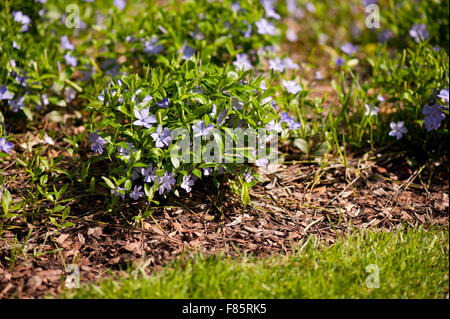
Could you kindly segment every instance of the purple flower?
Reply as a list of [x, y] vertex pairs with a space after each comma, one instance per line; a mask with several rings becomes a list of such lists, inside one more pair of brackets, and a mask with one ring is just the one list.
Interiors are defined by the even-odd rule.
[[269, 159], [267, 159], [263, 157], [264, 158], [260, 158], [255, 161], [256, 166], [261, 167], [267, 167], [269, 161], [267, 160]]
[[257, 32], [262, 35], [266, 34], [269, 35], [274, 35], [275, 33], [275, 27], [269, 22], [264, 18], [261, 18], [260, 20], [255, 23], [255, 24], [257, 28]]
[[296, 122], [295, 119], [290, 117], [287, 112], [282, 112], [280, 117], [281, 121], [282, 122], [286, 123], [289, 127], [289, 129], [293, 130], [294, 129], [299, 129], [301, 125], [301, 123], [300, 122]]
[[409, 32], [409, 34], [415, 41], [415, 42], [419, 43], [420, 41], [424, 41], [429, 38], [429, 33], [426, 25], [424, 24], [414, 24], [411, 28]]
[[227, 117], [229, 111], [230, 110], [226, 109], [222, 111], [219, 115], [217, 119], [217, 124], [218, 126], [223, 125]]
[[299, 67], [295, 62], [294, 64], [293, 60], [288, 57], [287, 57], [282, 60], [282, 63], [286, 69], [299, 69]]
[[13, 100], [9, 100], [8, 102], [11, 107], [13, 112], [17, 112], [24, 109], [24, 97], [20, 97]]
[[244, 37], [246, 38], [250, 38], [252, 34], [252, 25], [247, 23], [247, 29], [246, 31], [242, 31]]
[[279, 14], [275, 12], [274, 8], [274, 4], [272, 0], [261, 0], [261, 3], [265, 11], [265, 16], [268, 18], [273, 18], [277, 20], [281, 20], [279, 19], [281, 18]]
[[114, 4], [119, 10], [123, 10], [125, 8], [126, 4], [126, 0], [114, 0]]
[[185, 60], [189, 59], [191, 57], [196, 53], [195, 49], [191, 47], [186, 45], [186, 41], [181, 48], [182, 54], [182, 59]]
[[151, 137], [155, 140], [156, 144], [156, 147], [159, 148], [168, 147], [170, 143], [171, 139], [171, 132], [169, 128], [164, 128], [164, 131], [161, 125], [159, 125], [155, 132], [151, 134]]
[[383, 29], [378, 36], [378, 39], [381, 44], [383, 44], [390, 40], [390, 39], [394, 37], [394, 34], [392, 30], [388, 29]]
[[134, 112], [135, 117], [137, 120], [133, 122], [133, 125], [140, 126], [142, 126], [146, 128], [151, 128], [153, 123], [156, 123], [157, 121], [154, 115], [150, 115], [149, 112], [149, 108], [145, 108], [139, 111], [136, 107], [135, 107]]
[[113, 194], [115, 196], [120, 196], [123, 200], [125, 197], [125, 188], [117, 186], [116, 185], [115, 189], [111, 190], [111, 194]]
[[335, 59], [335, 63], [338, 67], [342, 67], [345, 63], [345, 60], [341, 57], [339, 57]]
[[156, 174], [157, 167], [153, 167], [153, 165], [152, 164], [148, 164], [150, 165], [146, 168], [142, 168], [141, 171], [141, 173], [144, 177], [144, 182], [149, 183], [151, 182], [156, 181], [157, 177], [158, 177]]
[[243, 110], [244, 102], [243, 102], [239, 100], [235, 97], [233, 95], [231, 103], [232, 108], [236, 111], [239, 110]]
[[89, 134], [89, 141], [90, 143], [94, 143], [100, 136], [98, 134], [98, 130], [94, 132]]
[[281, 61], [279, 57], [276, 57], [276, 58], [269, 60], [269, 69], [274, 71], [275, 72], [282, 72], [285, 70], [285, 66], [283, 62]]
[[275, 122], [275, 118], [268, 123], [266, 125], [266, 130], [269, 131], [273, 131], [271, 130], [278, 132], [278, 133], [282, 132], [283, 129], [281, 124], [283, 123], [281, 122]]
[[240, 71], [243, 67], [244, 71], [250, 70], [248, 69], [253, 69], [253, 67], [249, 60], [248, 56], [246, 53], [236, 54], [236, 59], [233, 63], [233, 65], [235, 65]]
[[191, 126], [193, 127], [194, 137], [205, 136], [206, 136], [213, 130], [214, 126], [215, 125], [210, 124], [207, 126], [206, 126], [204, 121], [201, 121], [197, 123], [198, 124]]
[[1, 137], [3, 138], [0, 138], [0, 151], [4, 152], [9, 154], [11, 150], [14, 146], [11, 142], [7, 141], [5, 137]]
[[172, 173], [165, 172], [163, 176], [161, 178], [161, 183], [158, 190], [160, 195], [161, 195], [166, 191], [170, 191], [175, 183], [175, 181], [174, 174]]
[[64, 92], [65, 92], [66, 97], [66, 101], [70, 103], [72, 101], [76, 98], [76, 94], [77, 94], [75, 90], [73, 88], [67, 87], [66, 87]]
[[398, 140], [402, 138], [403, 134], [405, 134], [408, 132], [405, 126], [403, 121], [396, 122], [398, 123], [392, 122], [390, 123], [391, 131], [389, 132], [389, 136], [395, 136], [397, 139]]
[[203, 174], [206, 176], [211, 175], [213, 171], [213, 168], [211, 167], [207, 167], [203, 169]]
[[0, 86], [0, 100], [10, 100], [15, 96], [9, 92], [7, 87], [5, 86]]
[[71, 66], [76, 67], [77, 65], [77, 61], [76, 57], [69, 55], [71, 54], [66, 53], [64, 56], [64, 58], [66, 62], [66, 64]]
[[291, 42], [295, 42], [298, 41], [298, 37], [297, 33], [294, 29], [290, 28], [288, 28], [286, 32], [286, 39]]
[[154, 37], [149, 41], [145, 41], [144, 46], [144, 52], [156, 55], [156, 54], [160, 53], [163, 49], [163, 47], [162, 45], [158, 45], [159, 40], [155, 37]]
[[131, 143], [127, 143], [128, 148], [118, 146], [118, 154], [119, 156], [123, 156], [127, 159], [129, 159], [131, 153], [136, 150], [133, 146], [133, 144]]
[[28, 31], [29, 27], [27, 26], [30, 24], [31, 20], [28, 16], [23, 14], [21, 11], [16, 11], [18, 12], [13, 13], [13, 17], [15, 21], [22, 24], [21, 32], [23, 32]]
[[130, 194], [130, 197], [134, 199], [135, 201], [139, 199], [139, 198], [144, 196], [144, 192], [140, 191], [142, 190], [142, 186], [135, 185], [134, 188]]
[[63, 36], [62, 35], [60, 39], [61, 43], [61, 47], [65, 50], [70, 50], [70, 51], [74, 50], [75, 46], [71, 43], [66, 35]]
[[160, 108], [167, 109], [169, 106], [169, 99], [165, 97], [158, 103], [157, 101], [156, 103]]
[[185, 177], [184, 175], [182, 182], [180, 186], [181, 188], [185, 189], [186, 192], [191, 192], [192, 188], [192, 187], [194, 184], [194, 180], [190, 179], [193, 177], [190, 175], [186, 175]]
[[447, 105], [447, 109], [449, 105], [449, 88], [445, 88], [447, 89], [442, 89], [438, 95], [437, 95], [440, 99], [444, 100]]
[[443, 119], [445, 119], [445, 114], [440, 110], [440, 106], [438, 104], [432, 105], [428, 105], [428, 104], [423, 107], [423, 109], [422, 114], [425, 115], [424, 120], [425, 129], [426, 127], [427, 131], [430, 131], [439, 128]]
[[18, 50], [20, 50], [20, 46], [18, 45], [16, 41], [12, 41], [12, 47]]
[[294, 81], [287, 81], [283, 79], [282, 78], [282, 83], [283, 87], [287, 90], [288, 93], [295, 94], [300, 93], [298, 92], [302, 91], [302, 87]]
[[372, 107], [372, 104], [368, 105], [369, 104], [365, 104], [365, 111], [366, 109], [365, 114], [367, 116], [376, 116], [380, 110], [378, 107]]
[[48, 135], [46, 132], [43, 139], [43, 143], [45, 144], [54, 145], [54, 140], [49, 136]]
[[230, 7], [232, 11], [236, 14], [240, 11], [238, 10], [241, 10], [241, 7], [239, 3], [240, 2], [236, 2], [234, 3], [230, 3]]
[[99, 154], [102, 154], [103, 152], [103, 146], [108, 142], [98, 135], [97, 131], [95, 132], [90, 134], [89, 137], [89, 141], [94, 144], [91, 146], [91, 150]]
[[357, 51], [358, 47], [358, 46], [353, 45], [350, 43], [346, 43], [340, 47], [341, 51], [345, 53], [346, 55], [350, 56]]

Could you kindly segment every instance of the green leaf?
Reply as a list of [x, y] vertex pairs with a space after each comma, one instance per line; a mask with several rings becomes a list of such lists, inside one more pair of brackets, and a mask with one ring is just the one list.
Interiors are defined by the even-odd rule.
[[249, 196], [247, 184], [243, 184], [242, 186], [241, 193], [241, 199], [244, 205], [245, 206], [249, 204], [250, 200], [250, 196]]
[[295, 146], [303, 152], [303, 153], [308, 154], [309, 148], [308, 143], [303, 139], [295, 139], [293, 143], [294, 145]]
[[108, 187], [112, 190], [116, 188], [115, 187], [113, 183], [107, 178], [103, 176], [102, 177], [102, 178], [105, 182]]

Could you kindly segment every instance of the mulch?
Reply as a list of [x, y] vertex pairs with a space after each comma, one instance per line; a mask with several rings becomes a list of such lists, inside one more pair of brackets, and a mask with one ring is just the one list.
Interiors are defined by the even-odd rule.
[[[448, 170], [438, 163], [430, 163], [434, 173], [430, 178], [424, 178], [423, 171], [411, 171], [403, 160], [385, 160], [381, 157], [355, 156], [349, 156], [346, 166], [332, 161], [322, 166], [316, 161], [294, 161], [288, 164], [269, 165], [267, 169], [259, 170], [264, 180], [250, 190], [251, 204], [245, 207], [225, 183], [219, 193], [213, 191], [211, 187], [199, 185], [192, 193], [168, 199], [148, 217], [138, 221], [132, 221], [139, 207], [132, 203], [126, 213], [114, 214], [106, 211], [101, 200], [84, 200], [71, 204], [73, 219], [77, 225], [59, 231], [47, 224], [40, 226], [25, 224], [18, 219], [9, 226], [0, 239], [0, 298], [42, 298], [48, 296], [57, 297], [64, 289], [65, 278], [71, 274], [70, 264], [78, 265], [81, 283], [98, 280], [113, 273], [118, 273], [129, 265], [145, 261], [150, 272], [181, 256], [184, 251], [201, 252], [206, 255], [221, 252], [231, 256], [247, 253], [262, 256], [289, 252], [299, 247], [307, 237], [315, 236], [331, 244], [340, 236], [356, 229], [380, 229], [390, 231], [402, 224], [414, 226], [423, 225], [438, 225], [448, 228], [449, 204]], [[33, 226], [29, 239], [24, 241]]]

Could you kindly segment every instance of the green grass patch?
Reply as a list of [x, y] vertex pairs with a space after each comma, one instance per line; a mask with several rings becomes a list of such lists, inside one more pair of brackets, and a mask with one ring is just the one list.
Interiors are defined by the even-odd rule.
[[[448, 229], [425, 229], [421, 227], [417, 229], [403, 229], [389, 233], [385, 232], [359, 231], [340, 239], [333, 245], [327, 246], [311, 237], [303, 242], [296, 252], [288, 255], [278, 255], [262, 258], [258, 258], [254, 256], [228, 257], [222, 254], [208, 257], [197, 254], [191, 258], [184, 258], [148, 275], [137, 267], [129, 269], [126, 278], [118, 276], [66, 292], [62, 297], [69, 298], [269, 298], [448, 298], [449, 276], [449, 238]], [[376, 267], [379, 267], [379, 288], [367, 288], [367, 282], [376, 286]]]

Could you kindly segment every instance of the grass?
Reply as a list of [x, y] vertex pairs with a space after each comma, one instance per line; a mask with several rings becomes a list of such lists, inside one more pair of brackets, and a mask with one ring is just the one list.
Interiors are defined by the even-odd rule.
[[[250, 298], [420, 298], [448, 298], [449, 286], [449, 236], [448, 229], [427, 229], [421, 227], [412, 229], [403, 228], [391, 233], [375, 231], [359, 231], [338, 240], [334, 245], [326, 246], [311, 238], [305, 241], [295, 253], [259, 258], [252, 256], [244, 256], [233, 258], [222, 255], [205, 257], [200, 254], [169, 264], [162, 269], [147, 275], [142, 268], [137, 267], [128, 269], [128, 276], [109, 278], [95, 284], [64, 292], [63, 298]], [[368, 265], [377, 265], [379, 269], [379, 288], [367, 288], [366, 281], [374, 283], [374, 267]]]

